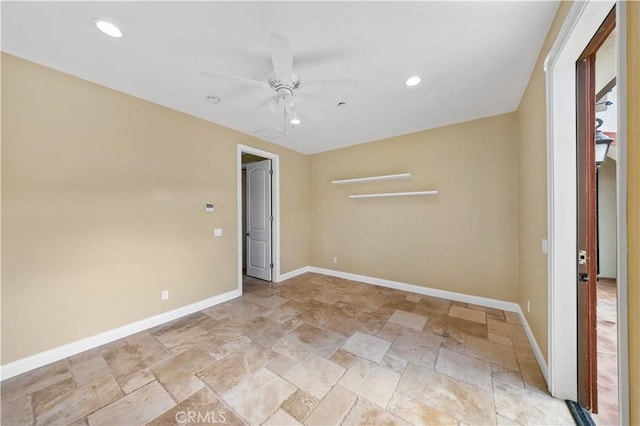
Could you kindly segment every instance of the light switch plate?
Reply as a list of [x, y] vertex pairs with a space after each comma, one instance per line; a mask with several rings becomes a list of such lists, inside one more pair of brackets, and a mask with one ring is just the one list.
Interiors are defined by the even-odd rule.
[[214, 205], [211, 203], [206, 203], [205, 206], [204, 210], [207, 214], [208, 213], [214, 212]]
[[544, 254], [548, 254], [548, 243], [547, 239], [542, 239], [542, 251]]
[[219, 237], [222, 236], [222, 228], [215, 228], [214, 231], [214, 235], [215, 237]]

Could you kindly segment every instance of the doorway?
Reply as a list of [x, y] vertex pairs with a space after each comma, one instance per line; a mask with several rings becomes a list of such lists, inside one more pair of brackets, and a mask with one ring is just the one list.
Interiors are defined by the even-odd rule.
[[617, 171], [617, 93], [615, 69], [615, 58], [616, 32], [612, 31], [596, 53], [595, 76], [595, 115], [597, 122], [596, 141], [601, 142], [595, 146], [601, 146], [600, 158], [596, 158], [597, 164], [596, 174], [597, 250], [596, 318], [596, 332], [597, 388], [598, 402], [597, 413], [593, 417], [597, 424], [618, 424], [618, 388], [617, 277], [617, 238], [616, 207], [617, 187], [616, 181]]
[[242, 292], [244, 283], [249, 281], [254, 285], [277, 281], [280, 266], [279, 257], [279, 159], [278, 155], [251, 147], [238, 144], [237, 159], [238, 173], [238, 287]]
[[603, 100], [615, 83], [615, 38], [615, 6], [604, 20], [576, 62], [576, 79], [577, 83], [576, 104], [577, 118], [576, 141], [577, 163], [577, 257], [576, 261], [577, 275], [576, 287], [578, 298], [577, 304], [578, 322], [578, 394], [577, 403], [594, 414], [599, 413], [599, 382], [598, 319], [597, 298], [599, 267], [603, 253], [599, 253], [598, 200], [598, 171], [606, 162], [610, 144], [613, 139], [604, 134], [600, 128], [604, 123], [603, 119], [597, 117], [596, 109], [605, 110], [614, 102]]
[[[577, 181], [576, 150], [577, 133], [576, 128], [576, 62], [615, 5], [617, 31], [624, 35], [626, 30], [626, 3], [588, 1], [574, 3], [545, 62], [547, 94], [548, 146], [548, 218], [549, 256], [548, 261], [549, 281], [549, 389], [556, 398], [578, 400], [578, 344], [577, 331], [579, 327], [577, 287], [578, 273], [576, 266], [577, 250], [577, 201], [569, 194], [576, 194]], [[618, 37], [614, 43], [619, 54], [615, 59], [616, 88], [618, 92], [617, 117], [616, 205], [616, 278], [618, 402], [619, 423], [628, 423], [628, 407], [629, 399], [628, 378], [626, 280], [627, 259], [626, 238], [626, 95], [626, 39]]]

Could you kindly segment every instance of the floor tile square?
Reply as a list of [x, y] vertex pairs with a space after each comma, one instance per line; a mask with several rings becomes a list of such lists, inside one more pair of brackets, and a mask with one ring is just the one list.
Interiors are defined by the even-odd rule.
[[269, 309], [273, 309], [278, 307], [279, 306], [284, 304], [290, 300], [276, 295], [272, 295], [272, 296], [258, 300], [255, 303]]
[[498, 414], [509, 419], [513, 419], [521, 424], [526, 424], [571, 425], [575, 424], [565, 402], [561, 400], [550, 398], [540, 393], [511, 385], [504, 382], [498, 381], [494, 383], [495, 406]]
[[492, 376], [491, 365], [487, 362], [453, 351], [441, 347], [436, 363], [435, 370], [454, 378], [477, 386], [492, 392]]
[[355, 405], [348, 414], [343, 423], [345, 425], [406, 425], [405, 421], [372, 403], [365, 399], [358, 399]]
[[240, 415], [252, 424], [260, 424], [270, 417], [286, 399], [296, 391], [295, 387], [267, 369], [263, 368], [256, 373], [250, 376], [243, 382], [231, 390], [223, 397], [226, 403]]
[[351, 408], [355, 403], [357, 399], [357, 395], [347, 390], [340, 386], [335, 386], [305, 420], [304, 424], [311, 426], [323, 426], [340, 424]]
[[389, 321], [400, 325], [418, 330], [422, 330], [427, 320], [424, 316], [413, 313], [400, 310], [396, 310], [391, 317]]
[[267, 421], [263, 423], [263, 426], [296, 426], [301, 424], [290, 415], [286, 412], [279, 408]]
[[35, 405], [34, 410], [36, 424], [63, 424], [72, 423], [91, 413], [104, 407], [111, 403], [120, 401], [123, 394], [120, 388], [112, 375], [106, 375], [81, 387], [73, 389], [72, 391], [66, 392], [54, 399], [50, 399], [45, 403]]
[[314, 353], [310, 353], [285, 374], [284, 378], [295, 385], [302, 390], [319, 399], [325, 396], [326, 394], [344, 373], [345, 369], [334, 363]]
[[197, 423], [204, 424], [216, 424], [239, 425], [244, 423], [239, 417], [234, 414], [233, 410], [210, 389], [205, 387], [164, 413], [149, 422], [148, 425], [155, 425], [160, 426], [185, 424], [186, 425]]
[[303, 358], [309, 353], [309, 349], [304, 345], [294, 340], [286, 340], [281, 338], [271, 345], [271, 349], [276, 352], [294, 361], [298, 361]]
[[449, 316], [450, 316], [467, 320], [482, 324], [486, 324], [486, 312], [471, 309], [455, 305], [452, 305], [449, 311]]
[[345, 374], [339, 382], [341, 386], [367, 399], [381, 407], [386, 407], [400, 379], [401, 375], [365, 359], [358, 359], [350, 369]]
[[387, 410], [391, 413], [414, 425], [457, 425], [458, 423], [455, 418], [423, 404], [399, 392], [395, 392], [391, 400], [388, 405]]
[[421, 367], [410, 362], [398, 386], [397, 391], [427, 406], [435, 409], [447, 415], [457, 418], [466, 424], [477, 425], [495, 424], [495, 418], [496, 414], [494, 409], [492, 392], [458, 380], [435, 371]]
[[361, 357], [377, 363], [380, 363], [391, 345], [389, 341], [360, 332], [356, 332], [346, 341], [342, 347], [342, 349]]
[[89, 425], [106, 425], [110, 426], [118, 424], [143, 424], [153, 419], [176, 404], [158, 382], [154, 381], [114, 402], [88, 416], [88, 421]]
[[466, 341], [465, 350], [465, 354], [489, 362], [493, 363], [515, 370], [519, 369], [518, 363], [515, 352], [513, 348], [496, 343], [487, 340], [469, 336]]
[[282, 404], [282, 409], [284, 410], [298, 421], [302, 422], [307, 416], [318, 404], [320, 400], [299, 389]]
[[387, 354], [399, 358], [407, 361], [416, 363], [426, 368], [433, 368], [434, 366], [442, 338], [428, 331], [424, 332], [405, 328], [401, 332], [397, 337], [390, 348]]
[[326, 358], [330, 357], [343, 343], [347, 339], [340, 335], [317, 327], [309, 324], [302, 324], [301, 326], [283, 337], [286, 340], [293, 343], [298, 343], [304, 346], [308, 349]]

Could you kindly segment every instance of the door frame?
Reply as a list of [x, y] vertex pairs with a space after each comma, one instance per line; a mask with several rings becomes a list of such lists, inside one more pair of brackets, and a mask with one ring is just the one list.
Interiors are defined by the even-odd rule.
[[[275, 281], [273, 246], [273, 215], [272, 178], [273, 174], [272, 159], [264, 159], [242, 164], [242, 170], [246, 172], [244, 176], [243, 188], [246, 192], [243, 201], [242, 211], [244, 220], [243, 256], [246, 250], [246, 257], [243, 261], [243, 268], [247, 276], [270, 282]], [[266, 250], [262, 258], [263, 266], [257, 266], [252, 262], [255, 260], [252, 245], [253, 240], [264, 243]], [[261, 230], [253, 228], [254, 209], [258, 211], [264, 222], [264, 226]], [[254, 170], [259, 172], [260, 178], [265, 180], [254, 186], [252, 175]], [[253, 195], [257, 195], [259, 199], [264, 199], [266, 204], [259, 205]]]
[[237, 148], [237, 229], [238, 248], [237, 252], [238, 282], [238, 289], [242, 295], [243, 280], [242, 271], [242, 247], [244, 236], [242, 232], [242, 209], [243, 205], [242, 192], [242, 153], [246, 153], [256, 155], [271, 160], [271, 166], [273, 171], [272, 180], [272, 212], [274, 219], [272, 223], [272, 255], [274, 266], [272, 277], [272, 282], [279, 282], [280, 278], [280, 194], [279, 171], [279, 155], [256, 148], [238, 143]]
[[626, 5], [624, 1], [592, 1], [573, 4], [557, 37], [545, 61], [546, 81], [547, 143], [548, 325], [548, 383], [551, 394], [557, 398], [577, 400], [577, 293], [575, 285], [577, 281], [576, 264], [577, 213], [576, 196], [576, 80], [575, 63], [614, 5], [616, 5], [616, 30], [621, 36], [616, 37], [616, 84], [618, 88], [617, 189], [617, 214], [618, 254], [617, 273], [618, 346], [619, 422], [628, 425], [629, 417], [627, 283], [627, 227], [626, 212], [627, 190], [627, 165], [626, 148], [627, 142], [626, 61]]

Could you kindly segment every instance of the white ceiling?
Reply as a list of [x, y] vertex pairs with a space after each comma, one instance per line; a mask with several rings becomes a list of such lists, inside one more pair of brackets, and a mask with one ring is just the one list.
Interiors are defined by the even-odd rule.
[[[2, 51], [255, 136], [256, 131], [272, 126], [282, 126], [282, 120], [254, 107], [272, 94], [268, 91], [204, 77], [200, 71], [213, 71], [266, 81], [271, 73], [269, 34], [274, 31], [289, 37], [294, 59], [294, 70], [301, 81], [355, 77], [360, 81], [357, 88], [342, 92], [333, 91], [309, 98], [325, 115], [321, 122], [305, 121], [274, 142], [303, 153], [314, 153], [516, 110], [559, 2], [540, 1], [450, 2], [10, 2], [2, 1]], [[125, 35], [120, 39], [111, 38], [97, 31], [91, 21], [95, 16], [116, 22]], [[413, 73], [422, 76], [422, 84], [409, 88], [403, 83]], [[205, 99], [210, 94], [223, 100], [216, 106]], [[337, 108], [339, 100], [347, 103], [347, 107]]]

